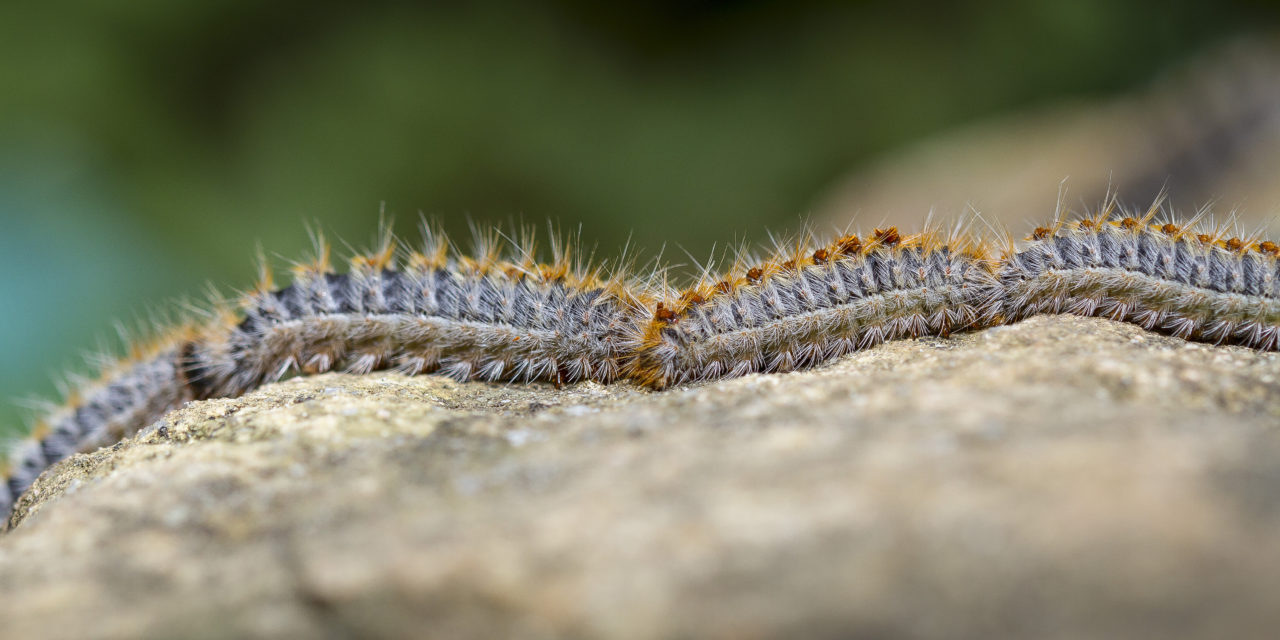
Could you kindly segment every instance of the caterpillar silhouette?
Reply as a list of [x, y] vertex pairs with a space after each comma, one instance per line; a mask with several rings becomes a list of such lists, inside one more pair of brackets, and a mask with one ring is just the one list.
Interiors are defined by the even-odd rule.
[[437, 373], [459, 380], [573, 383], [627, 381], [657, 390], [685, 382], [805, 368], [887, 340], [979, 329], [1051, 312], [1102, 316], [1188, 339], [1275, 350], [1280, 342], [1280, 247], [1268, 240], [1228, 237], [1225, 227], [1160, 219], [1157, 206], [1137, 218], [1108, 208], [1098, 214], [1056, 219], [1021, 242], [933, 228], [903, 237], [896, 228], [878, 229], [868, 236], [844, 235], [819, 243], [808, 237], [778, 245], [763, 259], [741, 254], [724, 274], [705, 271], [692, 287], [668, 288], [661, 270], [640, 278], [626, 264], [609, 269], [578, 259], [574, 245], [553, 242], [551, 262], [536, 261], [533, 241], [502, 241], [496, 232], [485, 234], [472, 256], [452, 250], [442, 234], [427, 228], [423, 248], [399, 254], [389, 233], [376, 251], [353, 258], [346, 274], [330, 267], [328, 246], [318, 238], [315, 260], [296, 267], [290, 285], [275, 289], [268, 270], [236, 310], [224, 302], [215, 303], [203, 319], [169, 331], [100, 373], [99, 379], [74, 392], [11, 451], [0, 489], [0, 516], [4, 518], [45, 468], [75, 453], [117, 442], [189, 400], [235, 396], [292, 374], [393, 369], [409, 374]]

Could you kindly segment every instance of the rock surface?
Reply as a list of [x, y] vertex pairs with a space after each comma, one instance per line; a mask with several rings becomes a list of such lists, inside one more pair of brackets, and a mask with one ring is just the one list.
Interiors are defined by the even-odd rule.
[[43, 476], [0, 541], [0, 634], [23, 638], [94, 637], [809, 637], [1249, 637], [1280, 627], [1280, 355], [1182, 342], [1109, 321], [1058, 316], [968, 335], [891, 343], [802, 374], [760, 375], [655, 394], [631, 387], [460, 384], [434, 377], [328, 375], [273, 384], [243, 398], [192, 403], [130, 441], [61, 463]]

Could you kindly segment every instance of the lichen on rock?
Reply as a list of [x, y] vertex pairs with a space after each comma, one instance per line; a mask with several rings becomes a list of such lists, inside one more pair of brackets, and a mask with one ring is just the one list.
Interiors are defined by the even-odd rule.
[[10, 635], [32, 637], [254, 637], [309, 636], [574, 637], [1123, 636], [1228, 637], [1276, 629], [1280, 614], [1280, 355], [1189, 343], [1103, 320], [1052, 315], [968, 335], [887, 343], [808, 372], [754, 376], [654, 393], [630, 386], [461, 384], [437, 377], [323, 375], [270, 385], [241, 398], [190, 403], [126, 442], [57, 464], [23, 499], [0, 546], [0, 617]]

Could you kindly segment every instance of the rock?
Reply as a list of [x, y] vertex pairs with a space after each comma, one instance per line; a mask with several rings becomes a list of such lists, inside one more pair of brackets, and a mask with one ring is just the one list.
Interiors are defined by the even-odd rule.
[[435, 377], [323, 375], [270, 385], [243, 398], [190, 403], [128, 442], [62, 462], [43, 476], [15, 514], [13, 531], [0, 538], [0, 628], [6, 637], [527, 637], [1234, 637], [1259, 635], [1280, 626], [1280, 355], [1189, 343], [1104, 320], [1055, 316], [967, 335], [889, 343], [809, 372], [751, 377], [654, 393], [631, 387], [461, 384]]
[[1058, 205], [1070, 210], [1097, 209], [1111, 196], [1140, 212], [1159, 199], [1186, 220], [1207, 203], [1216, 203], [1217, 218], [1230, 217], [1245, 229], [1262, 228], [1273, 222], [1280, 193], [1275, 168], [1280, 162], [1280, 68], [1280, 42], [1272, 37], [1241, 38], [1207, 50], [1160, 75], [1152, 84], [1105, 98], [1073, 99], [1026, 108], [974, 122], [925, 138], [850, 171], [807, 209], [820, 227], [846, 228], [857, 213], [863, 229], [887, 219], [905, 229], [917, 229], [927, 220], [956, 216], [974, 206], [986, 222], [1021, 238], [1053, 218]]

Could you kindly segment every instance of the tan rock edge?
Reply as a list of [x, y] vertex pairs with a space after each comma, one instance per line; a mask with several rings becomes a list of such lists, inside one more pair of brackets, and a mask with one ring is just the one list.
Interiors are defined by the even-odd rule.
[[1236, 637], [1280, 628], [1280, 355], [1182, 342], [1109, 321], [1056, 316], [962, 336], [891, 343], [802, 374], [764, 375], [655, 393], [631, 387], [461, 384], [433, 377], [323, 375], [274, 384], [240, 399], [192, 403], [121, 445], [64, 461], [43, 476], [15, 513], [13, 530], [0, 538], [0, 631], [6, 637], [864, 637]]

